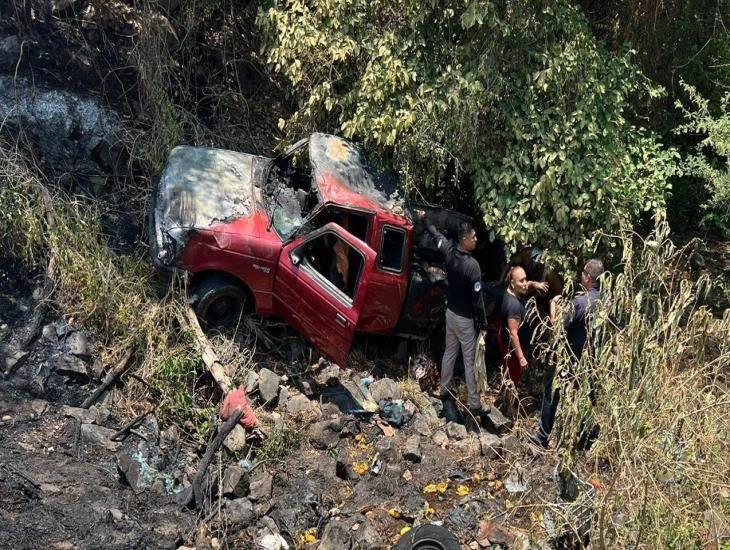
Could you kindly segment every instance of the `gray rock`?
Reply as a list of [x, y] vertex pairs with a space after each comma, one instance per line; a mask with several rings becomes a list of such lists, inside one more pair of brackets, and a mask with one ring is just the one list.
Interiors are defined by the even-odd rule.
[[379, 454], [380, 458], [389, 463], [397, 461], [397, 455], [398, 455], [396, 446], [394, 442], [391, 438], [386, 437], [382, 437], [375, 443], [375, 451]]
[[437, 445], [441, 447], [447, 445], [449, 440], [447, 435], [444, 431], [440, 430], [435, 432], [432, 438], [433, 442]]
[[58, 337], [55, 324], [49, 323], [44, 326], [42, 330], [42, 336], [44, 340], [51, 342], [58, 342]]
[[80, 358], [71, 354], [60, 357], [55, 366], [55, 371], [59, 374], [66, 377], [72, 378], [78, 381], [85, 382], [90, 379], [88, 372], [86, 363]]
[[88, 339], [85, 333], [80, 331], [75, 331], [68, 336], [66, 340], [65, 345], [67, 352], [75, 356], [88, 361], [91, 357], [89, 349]]
[[120, 447], [120, 443], [112, 441], [110, 439], [117, 431], [93, 424], [85, 424], [81, 423], [81, 435], [84, 440], [90, 443], [101, 446], [111, 451], [115, 451]]
[[100, 410], [96, 405], [92, 405], [89, 409], [78, 408], [65, 405], [60, 408], [61, 414], [78, 420], [85, 424], [99, 424], [101, 419]]
[[412, 421], [413, 425], [413, 429], [418, 433], [426, 437], [430, 437], [432, 433], [432, 428], [427, 418], [423, 414], [417, 413], [414, 417]]
[[332, 518], [327, 524], [323, 530], [318, 550], [347, 550], [351, 549], [351, 530], [352, 522], [344, 520], [338, 521]]
[[273, 403], [279, 392], [279, 386], [281, 379], [281, 377], [269, 369], [263, 368], [259, 370], [259, 388], [262, 399], [265, 403]]
[[395, 401], [402, 398], [402, 393], [396, 382], [389, 378], [382, 378], [371, 383], [368, 389], [372, 398], [375, 403], [380, 403], [381, 400], [390, 398]]
[[435, 413], [437, 417], [442, 415], [443, 410], [443, 402], [439, 399], [434, 397], [430, 397], [430, 402], [431, 406]]
[[254, 502], [270, 500], [272, 492], [273, 477], [269, 473], [264, 470], [262, 470], [252, 477], [250, 481], [249, 494], [248, 496], [250, 500]]
[[221, 487], [221, 491], [224, 496], [233, 497], [245, 497], [249, 492], [250, 482], [249, 473], [238, 465], [229, 465], [225, 471]]
[[334, 448], [338, 444], [343, 423], [340, 418], [332, 420], [324, 420], [316, 423], [311, 426], [309, 436], [309, 440], [314, 448], [322, 450], [328, 450]]
[[233, 429], [224, 441], [224, 447], [234, 454], [241, 451], [246, 447], [246, 439], [247, 435], [245, 429], [238, 423]]
[[468, 434], [465, 426], [456, 422], [450, 422], [446, 424], [445, 429], [449, 439], [456, 440], [462, 440], [467, 438]]
[[10, 372], [22, 366], [26, 361], [29, 356], [29, 352], [21, 350], [17, 350], [10, 353], [5, 359], [5, 367], [8, 372]]
[[291, 415], [296, 415], [303, 414], [313, 409], [317, 405], [311, 401], [304, 394], [296, 394], [287, 401], [286, 410]]
[[246, 376], [245, 383], [245, 389], [247, 394], [251, 394], [258, 389], [258, 379], [259, 381], [258, 375], [254, 370], [250, 370]]
[[266, 515], [271, 511], [272, 504], [270, 500], [263, 500], [255, 503], [254, 506], [254, 512], [257, 517], [261, 517]]
[[32, 415], [36, 418], [42, 416], [46, 411], [48, 407], [48, 402], [44, 400], [38, 399], [33, 399], [30, 404], [31, 412], [32, 410]]
[[250, 524], [254, 520], [255, 516], [252, 502], [246, 498], [238, 498], [234, 500], [228, 501], [225, 507], [228, 519], [232, 524], [244, 527]]
[[407, 440], [403, 454], [403, 456], [406, 460], [417, 463], [421, 462], [421, 444], [420, 435], [414, 435]]
[[351, 527], [351, 537], [353, 550], [372, 550], [386, 547], [385, 542], [371, 523], [366, 518], [359, 525], [359, 529], [352, 531]]
[[497, 434], [502, 434], [511, 429], [513, 425], [513, 421], [507, 418], [501, 413], [497, 407], [491, 407], [490, 412], [482, 416], [482, 423], [485, 428], [491, 432]]
[[335, 364], [329, 364], [316, 374], [314, 379], [317, 384], [321, 386], [335, 385], [339, 382], [340, 374], [340, 367]]
[[480, 432], [479, 438], [481, 449], [481, 454], [488, 458], [496, 458], [499, 456], [502, 446], [502, 440], [497, 436], [490, 433]]
[[411, 493], [400, 499], [396, 506], [397, 510], [403, 518], [412, 521], [418, 521], [424, 517], [429, 507], [428, 502], [420, 495], [416, 493]]
[[511, 434], [502, 438], [501, 442], [503, 450], [507, 453], [514, 455], [519, 455], [522, 451], [522, 444], [520, 440], [517, 436]]

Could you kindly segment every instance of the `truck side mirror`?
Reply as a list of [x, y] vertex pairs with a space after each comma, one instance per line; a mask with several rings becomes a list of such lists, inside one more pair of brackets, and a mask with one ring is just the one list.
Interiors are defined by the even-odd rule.
[[291, 253], [291, 261], [294, 266], [298, 266], [301, 262], [301, 258], [300, 254], [298, 250], [296, 250]]

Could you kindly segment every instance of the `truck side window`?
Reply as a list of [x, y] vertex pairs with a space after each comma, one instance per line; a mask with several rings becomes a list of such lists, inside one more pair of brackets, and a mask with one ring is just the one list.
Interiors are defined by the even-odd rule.
[[364, 264], [364, 260], [360, 252], [355, 249], [335, 234], [327, 232], [309, 241], [304, 248], [304, 257], [305, 265], [314, 269], [317, 273], [317, 280], [330, 290], [338, 290], [351, 300], [354, 299], [362, 268]]
[[379, 260], [379, 265], [382, 269], [392, 271], [399, 272], [403, 269], [404, 249], [406, 237], [405, 231], [396, 227], [384, 226], [381, 244], [381, 250]]

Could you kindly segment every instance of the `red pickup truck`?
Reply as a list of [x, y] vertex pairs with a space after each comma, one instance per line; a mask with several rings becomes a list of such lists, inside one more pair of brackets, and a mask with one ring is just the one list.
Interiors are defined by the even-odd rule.
[[[273, 159], [230, 151], [184, 146], [177, 147], [171, 152], [152, 201], [150, 216], [150, 245], [154, 264], [160, 269], [182, 269], [192, 274], [196, 312], [206, 326], [236, 323], [244, 312], [285, 320], [312, 345], [336, 363], [346, 364], [355, 332], [423, 338], [442, 321], [444, 273], [440, 266], [442, 258], [422, 228], [415, 228], [396, 178], [372, 165], [359, 147], [339, 137], [315, 133]], [[466, 216], [444, 210], [427, 208], [431, 221], [445, 231]]]

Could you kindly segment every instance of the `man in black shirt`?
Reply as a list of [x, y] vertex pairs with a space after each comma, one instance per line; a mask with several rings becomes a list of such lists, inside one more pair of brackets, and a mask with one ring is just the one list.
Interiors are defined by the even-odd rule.
[[[473, 416], [480, 416], [484, 413], [474, 373], [474, 365], [477, 331], [486, 329], [486, 322], [481, 287], [481, 270], [479, 264], [470, 254], [476, 248], [477, 237], [474, 229], [469, 222], [460, 222], [457, 233], [458, 241], [456, 245], [435, 228], [426, 218], [426, 228], [436, 241], [439, 249], [445, 254], [446, 262], [447, 285], [446, 298], [447, 304], [445, 350], [442, 362], [440, 387], [442, 399], [448, 399], [451, 394], [451, 385], [455, 362], [460, 349], [463, 357], [466, 384], [468, 391], [468, 407]], [[424, 219], [424, 213], [418, 212], [417, 219]]]

